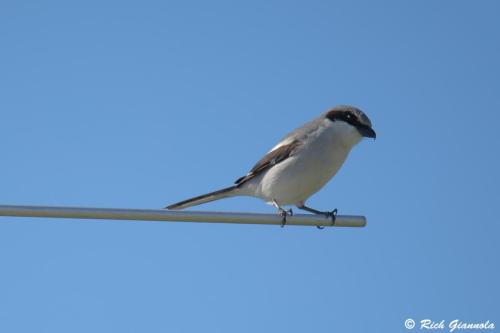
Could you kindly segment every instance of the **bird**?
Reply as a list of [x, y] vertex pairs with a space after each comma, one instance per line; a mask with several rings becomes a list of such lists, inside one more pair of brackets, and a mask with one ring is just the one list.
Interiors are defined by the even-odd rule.
[[237, 179], [232, 186], [227, 187], [172, 204], [164, 208], [171, 210], [179, 210], [213, 201], [236, 196], [249, 196], [259, 198], [274, 206], [282, 218], [282, 228], [286, 223], [286, 218], [293, 215], [292, 209], [285, 210], [283, 206], [294, 206], [299, 209], [331, 218], [334, 225], [337, 209], [330, 211], [322, 211], [306, 206], [307, 199], [320, 190], [339, 170], [347, 158], [352, 148], [364, 138], [376, 138], [376, 133], [372, 127], [372, 123], [365, 113], [356, 107], [348, 105], [338, 105], [323, 113], [318, 117], [287, 134], [254, 165], [247, 174]]

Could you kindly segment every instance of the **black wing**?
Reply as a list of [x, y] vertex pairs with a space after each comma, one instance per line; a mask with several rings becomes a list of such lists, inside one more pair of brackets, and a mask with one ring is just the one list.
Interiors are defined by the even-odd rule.
[[239, 186], [279, 163], [291, 156], [296, 152], [301, 144], [301, 141], [295, 140], [290, 143], [281, 146], [273, 150], [266, 154], [263, 158], [259, 160], [251, 170], [244, 176], [237, 179], [234, 183]]

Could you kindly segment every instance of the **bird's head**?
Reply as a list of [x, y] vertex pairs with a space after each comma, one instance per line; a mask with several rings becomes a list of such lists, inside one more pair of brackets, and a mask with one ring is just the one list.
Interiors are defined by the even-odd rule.
[[325, 113], [325, 117], [331, 121], [334, 122], [340, 121], [348, 124], [355, 128], [358, 133], [363, 137], [376, 138], [376, 133], [373, 129], [370, 119], [359, 109], [355, 107], [346, 105], [340, 105], [331, 109]]

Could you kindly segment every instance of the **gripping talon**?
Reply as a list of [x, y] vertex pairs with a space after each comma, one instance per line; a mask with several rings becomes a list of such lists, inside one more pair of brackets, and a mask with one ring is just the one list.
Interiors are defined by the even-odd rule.
[[285, 210], [281, 209], [280, 209], [278, 213], [282, 218], [281, 228], [283, 228], [285, 226], [286, 222], [287, 212]]
[[[337, 214], [337, 209], [335, 209], [331, 211], [321, 211], [308, 207], [303, 204], [301, 206], [297, 205], [298, 208], [312, 213], [325, 216], [327, 218], [331, 217], [330, 218], [332, 219], [332, 224], [330, 225], [334, 227]], [[315, 226], [319, 229], [324, 229], [324, 226]]]
[[[323, 215], [324, 213], [325, 217], [333, 219], [332, 220], [332, 224], [330, 224], [334, 227], [337, 214], [337, 209], [335, 209], [332, 211], [323, 212]], [[316, 226], [317, 228], [321, 230], [325, 228], [325, 226]]]
[[284, 209], [280, 207], [278, 210], [278, 214], [282, 217], [282, 221], [281, 225], [282, 229], [286, 224], [287, 215], [288, 216], [293, 216], [293, 212], [292, 209], [284, 210]]
[[332, 221], [332, 226], [336, 225], [335, 224], [337, 213], [337, 209], [335, 209], [332, 211], [327, 213], [327, 216], [330, 217], [331, 217]]

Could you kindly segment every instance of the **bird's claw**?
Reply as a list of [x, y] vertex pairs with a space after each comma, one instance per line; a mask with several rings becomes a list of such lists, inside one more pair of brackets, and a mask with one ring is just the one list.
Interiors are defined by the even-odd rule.
[[336, 218], [338, 210], [336, 209], [333, 210], [328, 212], [327, 211], [325, 215], [328, 217], [330, 217], [332, 220], [332, 226], [335, 225]]
[[293, 216], [293, 212], [292, 209], [284, 210], [286, 209], [280, 208], [279, 207], [278, 214], [282, 217], [282, 221], [281, 225], [282, 229], [286, 224], [286, 220], [287, 216]]
[[[338, 212], [337, 209], [333, 209], [335, 210], [323, 212], [323, 215], [328, 218], [331, 218], [332, 222], [332, 224], [330, 225], [334, 226], [335, 224], [337, 213]], [[326, 227], [324, 226], [315, 226], [319, 229], [323, 229]]]

